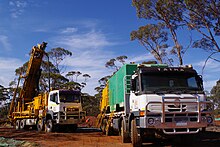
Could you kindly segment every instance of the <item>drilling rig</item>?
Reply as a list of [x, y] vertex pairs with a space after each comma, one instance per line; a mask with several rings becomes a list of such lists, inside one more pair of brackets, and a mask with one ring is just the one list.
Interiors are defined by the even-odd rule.
[[[45, 50], [47, 43], [44, 42], [32, 48], [27, 70], [24, 76], [20, 75], [18, 82], [17, 87], [14, 92], [14, 95], [12, 99], [8, 116], [12, 124], [17, 130], [22, 129], [29, 129], [30, 127], [35, 128], [39, 131], [45, 130], [46, 132], [50, 132], [54, 131], [60, 127], [65, 126], [73, 130], [75, 130], [80, 122], [85, 118], [85, 111], [82, 111], [81, 96], [81, 92], [76, 90], [60, 89], [47, 92], [39, 93], [39, 82], [41, 75], [41, 65], [44, 56], [47, 56], [49, 61], [49, 57]], [[25, 79], [24, 80], [22, 87], [19, 92], [19, 85], [21, 79]]]

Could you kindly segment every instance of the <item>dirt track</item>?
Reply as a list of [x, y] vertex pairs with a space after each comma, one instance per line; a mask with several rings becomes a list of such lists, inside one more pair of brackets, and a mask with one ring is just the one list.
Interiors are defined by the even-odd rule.
[[[85, 128], [81, 128], [76, 131], [77, 132], [69, 133], [43, 133], [45, 132], [40, 133], [36, 131], [17, 131], [13, 129], [9, 128], [0, 128], [0, 137], [8, 138], [12, 138], [16, 140], [22, 140], [35, 143], [29, 146], [33, 146], [52, 147], [60, 146], [67, 147], [65, 146], [87, 147], [131, 147], [131, 144], [127, 143], [122, 145], [120, 136], [106, 136], [101, 133], [98, 129]], [[198, 140], [193, 144], [188, 142], [188, 143], [184, 140], [177, 142], [176, 140], [170, 139], [164, 139], [144, 140], [151, 143], [143, 143], [143, 146], [187, 146], [185, 145], [190, 146], [209, 147], [216, 146], [216, 147], [220, 146], [220, 128], [218, 127], [209, 127], [206, 132], [197, 136]]]

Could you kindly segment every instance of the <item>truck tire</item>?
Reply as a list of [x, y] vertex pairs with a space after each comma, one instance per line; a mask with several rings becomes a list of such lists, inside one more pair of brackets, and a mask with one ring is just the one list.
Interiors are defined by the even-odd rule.
[[19, 130], [20, 128], [20, 120], [16, 120], [15, 127], [16, 130]]
[[126, 132], [125, 129], [125, 125], [122, 119], [121, 124], [121, 134], [120, 132], [122, 139], [122, 143], [130, 143], [131, 141], [131, 139], [129, 135], [129, 132]]
[[41, 119], [40, 118], [37, 122], [37, 131], [39, 131], [39, 132], [44, 130], [45, 129], [45, 125], [43, 120]]
[[51, 119], [48, 119], [46, 122], [46, 127], [45, 131], [48, 132], [53, 132], [54, 128], [54, 125]]
[[22, 119], [20, 122], [20, 129], [23, 130], [26, 128], [25, 119]]
[[70, 126], [71, 132], [75, 132], [77, 130], [78, 126], [77, 124], [74, 124]]
[[134, 118], [131, 122], [131, 140], [133, 147], [141, 147], [142, 142], [141, 141], [141, 136], [138, 135], [138, 132], [135, 119]]

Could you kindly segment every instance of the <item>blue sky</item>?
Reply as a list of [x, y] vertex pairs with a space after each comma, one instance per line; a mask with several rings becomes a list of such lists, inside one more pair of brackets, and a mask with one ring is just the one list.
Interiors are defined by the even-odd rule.
[[[98, 84], [98, 80], [104, 76], [108, 75], [113, 70], [105, 69], [105, 63], [110, 59], [122, 55], [126, 55], [129, 57], [128, 62], [132, 61], [139, 62], [154, 59], [137, 41], [130, 41], [130, 32], [147, 23], [146, 20], [137, 19], [135, 8], [131, 6], [131, 0], [110, 0], [106, 1], [100, 0], [30, 0], [0, 0], [0, 16], [1, 20], [0, 25], [0, 84], [7, 87], [9, 82], [15, 78], [14, 73], [15, 69], [20, 66], [29, 59], [28, 53], [33, 46], [44, 41], [48, 42], [47, 50], [57, 47], [62, 47], [73, 52], [73, 56], [65, 60], [62, 64], [66, 66], [66, 70], [63, 71], [64, 75], [67, 72], [72, 70], [77, 71], [91, 75], [91, 79], [88, 80], [88, 84], [84, 90], [84, 91], [94, 95], [94, 89]], [[187, 53], [184, 56], [184, 64], [192, 64], [200, 74], [202, 74], [201, 70], [207, 55], [207, 53], [200, 49], [189, 49]], [[203, 74], [204, 80], [205, 89], [209, 91], [219, 78], [220, 64], [210, 60]], [[187, 45], [187, 33], [183, 30], [180, 32], [183, 34], [180, 38], [183, 44]], [[219, 58], [219, 55], [215, 57]]]

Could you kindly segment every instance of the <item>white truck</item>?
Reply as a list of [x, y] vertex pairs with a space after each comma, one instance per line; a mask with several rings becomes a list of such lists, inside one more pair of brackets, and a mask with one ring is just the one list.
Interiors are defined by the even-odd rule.
[[103, 91], [103, 94], [101, 102], [101, 112], [98, 118], [98, 125], [107, 135], [111, 132], [118, 132], [122, 137], [122, 142], [132, 142], [133, 146], [141, 146], [142, 138], [146, 136], [154, 135], [156, 133], [161, 134], [172, 135], [181, 134], [185, 135], [197, 133], [213, 123], [213, 114], [212, 116], [213, 107], [212, 103], [206, 100], [205, 94], [203, 90], [203, 80], [192, 67], [192, 65], [180, 67], [172, 67], [162, 64], [125, 64], [110, 78], [106, 87]]
[[[59, 129], [65, 127], [73, 131], [77, 129], [78, 124], [82, 122], [85, 118], [85, 111], [82, 110], [81, 96], [81, 92], [80, 91], [72, 90], [54, 90], [49, 93], [48, 101], [48, 105], [46, 107], [46, 114], [39, 113], [41, 114], [39, 115], [43, 117], [38, 117], [43, 121], [39, 121], [43, 124], [40, 124], [38, 120], [37, 127], [39, 131], [43, 129], [44, 123], [46, 124], [45, 127], [46, 125], [45, 131], [47, 132], [51, 132], [55, 130], [55, 129]], [[41, 112], [45, 112], [42, 109]]]

